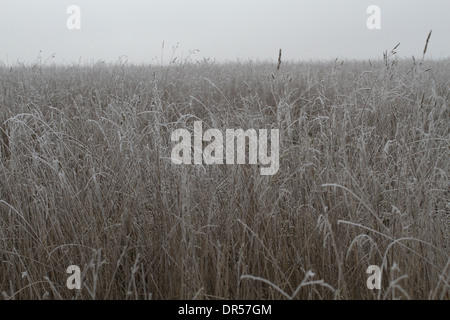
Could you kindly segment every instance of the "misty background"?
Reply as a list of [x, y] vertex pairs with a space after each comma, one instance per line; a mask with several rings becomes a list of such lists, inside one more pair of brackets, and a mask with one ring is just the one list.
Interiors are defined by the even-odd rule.
[[[421, 57], [428, 32], [433, 30], [427, 54], [428, 58], [440, 59], [450, 57], [449, 24], [450, 1], [446, 0], [371, 0], [194, 0], [27, 0], [0, 0], [0, 62], [7, 64], [35, 62], [39, 56], [43, 61], [55, 54], [49, 61], [59, 63], [98, 62], [118, 62], [120, 57], [133, 63], [167, 63], [173, 55], [180, 60], [190, 56], [191, 60], [214, 59], [219, 62], [241, 60], [276, 61], [279, 48], [283, 48], [283, 60], [309, 60], [342, 58], [351, 59], [368, 59], [381, 58], [383, 51], [392, 49], [398, 42], [402, 43], [397, 50], [399, 57]], [[381, 7], [381, 30], [369, 30], [366, 25], [368, 6], [373, 4]], [[81, 30], [69, 30], [65, 24], [69, 16], [66, 12], [68, 5], [78, 5], [81, 10]]]

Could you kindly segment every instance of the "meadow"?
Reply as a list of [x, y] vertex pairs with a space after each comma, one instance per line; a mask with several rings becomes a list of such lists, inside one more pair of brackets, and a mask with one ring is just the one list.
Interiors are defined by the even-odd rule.
[[[181, 61], [165, 65], [130, 65], [126, 63], [59, 66], [41, 63], [0, 67], [0, 123], [1, 127], [0, 198], [0, 299], [450, 299], [450, 241], [448, 237], [450, 225], [449, 145], [450, 141], [450, 60], [398, 59], [393, 51], [377, 61], [342, 60], [292, 63], [246, 62]], [[204, 128], [280, 129], [280, 168], [274, 176], [261, 176], [258, 165], [178, 165], [171, 162], [171, 132], [182, 127], [192, 131], [194, 121], [203, 121]], [[69, 290], [66, 285], [68, 265], [78, 265], [82, 271], [82, 290]], [[367, 289], [368, 265], [378, 265], [382, 270], [381, 290]]]

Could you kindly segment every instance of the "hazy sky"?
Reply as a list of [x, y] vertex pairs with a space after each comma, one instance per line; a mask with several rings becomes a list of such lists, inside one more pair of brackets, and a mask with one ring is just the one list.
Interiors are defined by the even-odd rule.
[[[11, 64], [17, 61], [31, 63], [36, 61], [40, 51], [43, 60], [55, 53], [54, 62], [98, 61], [118, 61], [119, 56], [126, 55], [129, 61], [155, 63], [160, 61], [162, 43], [165, 42], [164, 57], [166, 63], [173, 53], [173, 46], [180, 43], [174, 57], [186, 57], [190, 51], [200, 50], [192, 56], [193, 61], [209, 58], [221, 61], [241, 59], [276, 60], [279, 48], [283, 49], [284, 59], [304, 60], [316, 59], [353, 58], [363, 59], [381, 57], [384, 50], [391, 50], [399, 41], [398, 55], [403, 56], [421, 56], [429, 29], [433, 29], [428, 54], [434, 58], [450, 57], [450, 0], [237, 0], [22, 0], [0, 0], [0, 61]], [[381, 30], [369, 30], [366, 25], [368, 5], [377, 4], [381, 9]], [[81, 30], [69, 30], [65, 24], [69, 16], [65, 11], [69, 5], [78, 5], [81, 10]]]

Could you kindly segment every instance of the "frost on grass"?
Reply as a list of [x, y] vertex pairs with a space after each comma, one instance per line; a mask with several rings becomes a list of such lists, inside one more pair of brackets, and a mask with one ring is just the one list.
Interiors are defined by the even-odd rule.
[[[449, 299], [449, 137], [450, 61], [399, 61], [386, 54], [384, 61], [366, 62], [339, 61], [310, 64], [283, 63], [281, 67], [262, 63], [199, 64], [181, 63], [166, 67], [101, 65], [60, 67], [26, 67], [0, 68], [0, 141], [1, 145], [0, 180], [0, 291], [4, 299], [215, 299]], [[196, 163], [184, 166], [171, 163], [171, 133], [180, 128], [192, 132], [195, 121], [201, 121], [205, 130], [212, 128], [225, 132], [229, 129], [279, 130], [279, 167], [276, 175], [260, 176], [260, 165], [247, 162], [237, 165]], [[79, 265], [82, 273], [82, 290], [70, 291], [65, 287], [68, 265]], [[380, 265], [383, 273], [380, 291], [366, 289], [367, 266]]]

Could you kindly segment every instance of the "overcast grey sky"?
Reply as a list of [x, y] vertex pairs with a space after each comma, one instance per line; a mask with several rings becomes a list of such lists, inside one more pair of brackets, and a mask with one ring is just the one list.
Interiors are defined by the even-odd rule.
[[[191, 59], [200, 60], [204, 57], [223, 61], [241, 59], [276, 60], [279, 47], [283, 49], [284, 58], [296, 60], [346, 58], [367, 59], [381, 57], [384, 50], [391, 50], [399, 41], [398, 55], [403, 56], [421, 56], [429, 29], [433, 29], [428, 54], [436, 59], [450, 56], [450, 0], [233, 0], [8, 0], [0, 0], [0, 61], [10, 64], [17, 61], [31, 63], [36, 60], [40, 51], [43, 59], [56, 54], [55, 62], [99, 61], [115, 62], [121, 54], [128, 56], [128, 60], [135, 63], [145, 62], [154, 63], [160, 60], [162, 41], [166, 42], [164, 51], [166, 62], [172, 54], [172, 47], [179, 43], [175, 57], [187, 56], [191, 50], [200, 50]], [[381, 8], [381, 30], [370, 30], [366, 27], [367, 7], [374, 4]], [[78, 5], [81, 10], [81, 30], [69, 30], [65, 24], [69, 15], [65, 12], [69, 5]]]

